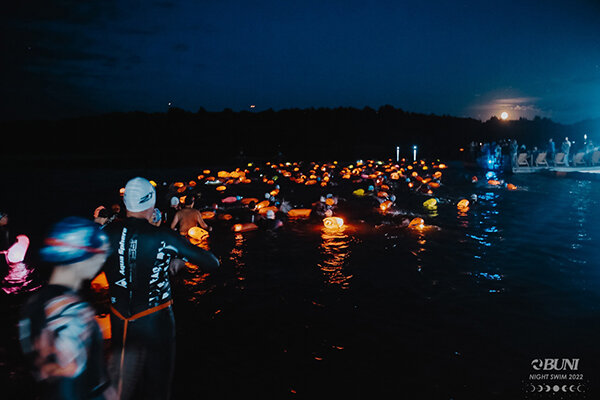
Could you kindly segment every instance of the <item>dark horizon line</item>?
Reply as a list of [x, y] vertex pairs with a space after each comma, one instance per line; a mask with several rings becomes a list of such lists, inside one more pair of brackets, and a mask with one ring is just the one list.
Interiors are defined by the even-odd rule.
[[367, 105], [362, 108], [351, 106], [323, 107], [292, 107], [277, 109], [269, 108], [260, 110], [252, 109], [243, 109], [237, 110], [227, 107], [219, 111], [210, 111], [200, 106], [196, 112], [173, 106], [167, 106], [167, 111], [144, 111], [140, 110], [118, 111], [101, 112], [92, 114], [55, 118], [10, 119], [4, 119], [0, 117], [0, 123], [16, 123], [39, 122], [55, 122], [90, 118], [94, 118], [118, 114], [139, 113], [151, 115], [154, 114], [167, 114], [170, 112], [183, 112], [193, 114], [199, 114], [203, 112], [215, 114], [230, 112], [235, 113], [242, 113], [257, 114], [267, 112], [304, 111], [327, 110], [331, 111], [339, 109], [346, 109], [355, 110], [361, 112], [370, 109], [377, 113], [383, 108], [391, 108], [395, 111], [399, 111], [406, 114], [421, 115], [429, 117], [452, 118], [477, 121], [481, 123], [485, 123], [495, 119], [504, 122], [547, 120], [553, 123], [565, 126], [571, 126], [593, 121], [600, 120], [600, 117], [589, 118], [570, 123], [566, 123], [555, 121], [550, 118], [537, 115], [530, 119], [523, 117], [516, 119], [508, 119], [504, 121], [498, 116], [494, 115], [485, 121], [477, 118], [466, 116], [459, 116], [448, 114], [442, 114], [408, 111], [401, 108], [397, 108], [389, 104], [385, 104], [375, 108]]

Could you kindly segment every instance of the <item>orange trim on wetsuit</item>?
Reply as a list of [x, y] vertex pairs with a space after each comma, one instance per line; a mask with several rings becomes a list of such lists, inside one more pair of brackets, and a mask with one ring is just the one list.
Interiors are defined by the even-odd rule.
[[128, 323], [131, 321], [134, 321], [145, 316], [152, 314], [169, 307], [173, 304], [173, 300], [169, 300], [169, 301], [141, 312], [137, 313], [130, 317], [125, 317], [117, 310], [111, 305], [110, 308], [114, 315], [120, 319], [124, 321], [123, 335], [122, 340], [122, 346], [119, 369], [118, 397], [119, 399], [121, 398], [123, 378], [122, 372], [123, 370], [125, 351], [125, 347], [127, 332]]

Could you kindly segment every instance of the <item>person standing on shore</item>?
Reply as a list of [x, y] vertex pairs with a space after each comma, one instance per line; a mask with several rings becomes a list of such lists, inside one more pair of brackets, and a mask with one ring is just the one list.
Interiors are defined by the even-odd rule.
[[77, 217], [68, 217], [55, 225], [46, 239], [40, 253], [42, 260], [54, 265], [48, 285], [31, 296], [22, 309], [19, 325], [19, 336], [23, 352], [30, 363], [35, 377], [42, 387], [42, 397], [48, 399], [116, 399], [116, 390], [110, 385], [103, 355], [103, 338], [92, 307], [82, 299], [78, 292], [84, 281], [93, 278], [106, 260], [110, 248], [108, 238], [101, 230], [99, 225], [89, 220]]
[[569, 154], [571, 146], [571, 142], [569, 141], [568, 137], [565, 137], [565, 139], [562, 144], [561, 147], [561, 149], [564, 154], [564, 158], [565, 166], [569, 166]]
[[510, 143], [511, 164], [513, 167], [517, 166], [517, 160], [518, 154], [517, 156], [518, 150], [518, 144], [516, 139], [512, 139]]
[[149, 399], [169, 399], [173, 376], [175, 355], [175, 324], [172, 306], [172, 297], [169, 275], [189, 262], [207, 270], [215, 270], [220, 264], [213, 254], [190, 243], [184, 238], [172, 231], [158, 228], [149, 222], [154, 212], [157, 192], [147, 179], [138, 177], [130, 180], [126, 185], [123, 199], [126, 210], [126, 218], [122, 221], [115, 221], [106, 230], [112, 245], [117, 251], [107, 260], [104, 268], [109, 286], [113, 345], [110, 371], [121, 400], [134, 398]]
[[554, 162], [555, 153], [556, 153], [555, 143], [551, 137], [548, 142], [547, 153], [547, 160]]

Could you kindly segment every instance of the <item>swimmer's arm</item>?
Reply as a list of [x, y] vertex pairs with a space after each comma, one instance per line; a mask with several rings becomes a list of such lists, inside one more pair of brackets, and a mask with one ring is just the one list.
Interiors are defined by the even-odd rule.
[[175, 230], [179, 221], [180, 215], [178, 211], [175, 215], [170, 227], [173, 230]]
[[197, 215], [197, 221], [200, 227], [206, 230], [209, 230], [210, 228], [203, 219], [200, 212], [198, 212]]
[[216, 270], [220, 265], [218, 259], [210, 252], [193, 245], [186, 239], [180, 236], [181, 235], [171, 234], [171, 240], [177, 249], [178, 253], [177, 258], [178, 258], [196, 265], [205, 270]]

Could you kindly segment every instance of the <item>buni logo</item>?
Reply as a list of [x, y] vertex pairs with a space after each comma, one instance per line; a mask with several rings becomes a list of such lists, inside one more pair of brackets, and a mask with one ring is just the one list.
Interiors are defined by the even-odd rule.
[[534, 359], [531, 363], [534, 370], [553, 371], [561, 371], [566, 370], [577, 371], [578, 369], [579, 359], [548, 359]]

